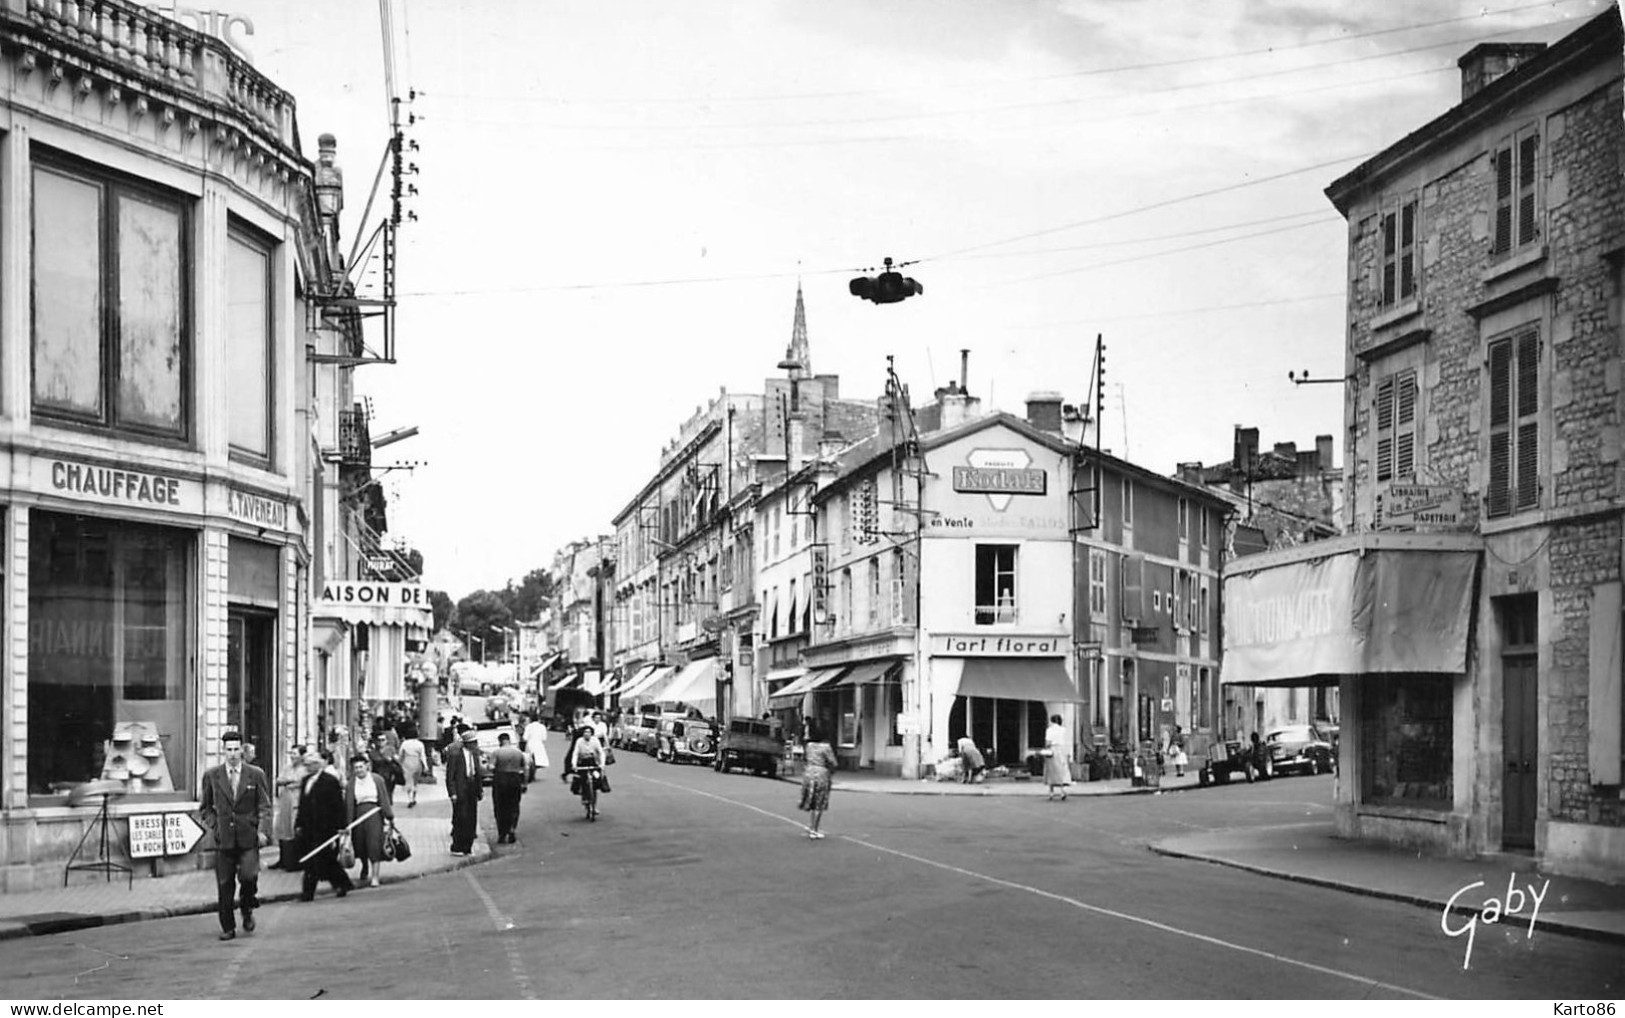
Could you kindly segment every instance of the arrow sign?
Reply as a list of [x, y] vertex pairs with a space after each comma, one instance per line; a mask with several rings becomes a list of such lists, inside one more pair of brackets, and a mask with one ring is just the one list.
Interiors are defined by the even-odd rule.
[[204, 829], [187, 813], [165, 813], [164, 820], [165, 855], [172, 856], [189, 854], [204, 834]]

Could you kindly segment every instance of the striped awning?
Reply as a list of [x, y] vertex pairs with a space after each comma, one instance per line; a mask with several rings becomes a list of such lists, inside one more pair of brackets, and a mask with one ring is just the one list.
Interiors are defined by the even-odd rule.
[[863, 662], [853, 666], [846, 676], [841, 679], [836, 685], [843, 687], [859, 685], [888, 680], [900, 666], [900, 662], [888, 660], [886, 661]]
[[770, 696], [770, 702], [777, 704], [797, 698], [804, 694], [829, 685], [842, 677], [848, 670], [848, 666], [843, 665], [834, 667], [811, 670], [804, 676]]

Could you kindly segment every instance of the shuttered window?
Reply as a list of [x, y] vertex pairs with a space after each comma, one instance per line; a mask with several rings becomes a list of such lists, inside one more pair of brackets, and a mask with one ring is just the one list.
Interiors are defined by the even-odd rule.
[[1494, 229], [1491, 251], [1494, 256], [1506, 255], [1538, 240], [1538, 173], [1539, 133], [1532, 129], [1507, 140], [1492, 155], [1494, 186]]
[[1387, 376], [1378, 384], [1376, 399], [1376, 476], [1378, 481], [1409, 477], [1415, 470], [1416, 424], [1418, 395], [1415, 369], [1410, 369]]
[[1143, 573], [1144, 561], [1143, 557], [1130, 555], [1120, 558], [1120, 613], [1125, 624], [1136, 625], [1143, 615]]
[[1527, 329], [1489, 345], [1489, 476], [1486, 505], [1488, 515], [1495, 518], [1539, 505], [1539, 368], [1541, 346], [1537, 329]]
[[1417, 220], [1417, 202], [1413, 199], [1401, 203], [1384, 213], [1382, 219], [1382, 303], [1386, 306], [1409, 300], [1417, 293], [1417, 263], [1416, 254]]

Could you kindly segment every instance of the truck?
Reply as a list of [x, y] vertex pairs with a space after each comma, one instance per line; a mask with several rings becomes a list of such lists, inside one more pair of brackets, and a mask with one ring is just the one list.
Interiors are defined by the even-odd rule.
[[776, 777], [784, 749], [783, 730], [778, 721], [743, 717], [732, 717], [720, 734], [714, 769], [724, 774], [733, 768], [748, 770], [759, 776]]

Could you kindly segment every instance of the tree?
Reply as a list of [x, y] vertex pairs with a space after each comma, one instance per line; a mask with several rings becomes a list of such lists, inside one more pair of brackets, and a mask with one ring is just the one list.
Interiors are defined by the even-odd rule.
[[428, 595], [433, 614], [433, 632], [437, 633], [448, 626], [453, 624], [456, 611], [456, 606], [448, 593], [440, 590], [429, 590]]
[[524, 621], [533, 621], [539, 618], [543, 609], [552, 603], [554, 589], [551, 575], [546, 569], [538, 568], [527, 573], [516, 588], [511, 579], [501, 596], [514, 618]]
[[501, 649], [508, 636], [501, 631], [506, 627], [513, 627], [514, 615], [500, 594], [485, 590], [477, 590], [457, 602], [455, 616], [457, 625], [479, 640], [489, 654]]

